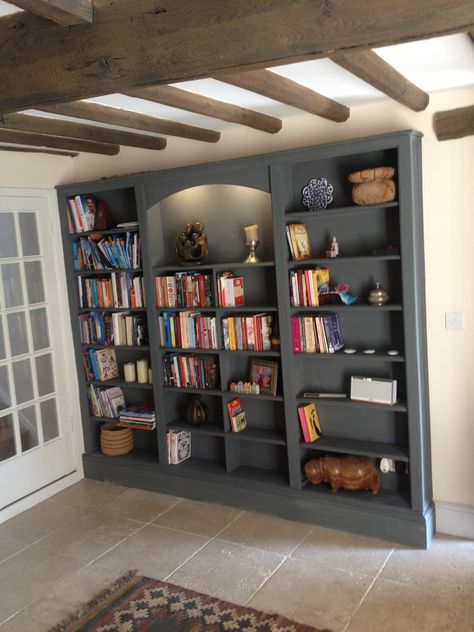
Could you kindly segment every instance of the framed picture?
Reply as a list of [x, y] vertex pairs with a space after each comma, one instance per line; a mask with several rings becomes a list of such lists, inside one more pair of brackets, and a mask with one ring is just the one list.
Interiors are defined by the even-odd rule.
[[273, 361], [269, 361], [253, 358], [252, 358], [250, 366], [250, 381], [259, 384], [261, 394], [276, 395], [278, 374], [278, 363]]

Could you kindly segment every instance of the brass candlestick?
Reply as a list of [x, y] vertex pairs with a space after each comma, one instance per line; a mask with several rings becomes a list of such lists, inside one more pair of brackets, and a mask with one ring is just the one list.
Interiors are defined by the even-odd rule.
[[256, 248], [257, 248], [259, 244], [259, 240], [251, 240], [246, 243], [249, 247], [250, 251], [248, 257], [244, 260], [244, 264], [245, 263], [253, 264], [261, 262], [261, 260], [256, 253]]

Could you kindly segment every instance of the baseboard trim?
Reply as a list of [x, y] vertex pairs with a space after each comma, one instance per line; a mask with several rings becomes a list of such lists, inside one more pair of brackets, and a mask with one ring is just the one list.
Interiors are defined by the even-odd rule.
[[31, 508], [37, 504], [49, 498], [55, 494], [78, 482], [84, 477], [82, 471], [76, 471], [44, 487], [39, 490], [0, 510], [0, 524]]
[[436, 511], [436, 532], [462, 537], [470, 539], [474, 539], [474, 507], [446, 502], [441, 502], [435, 501]]

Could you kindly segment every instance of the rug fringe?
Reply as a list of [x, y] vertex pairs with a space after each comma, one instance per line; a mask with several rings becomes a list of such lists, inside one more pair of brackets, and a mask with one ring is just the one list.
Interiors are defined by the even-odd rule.
[[106, 588], [95, 595], [87, 602], [78, 607], [77, 612], [67, 617], [53, 627], [47, 632], [68, 632], [72, 626], [77, 625], [85, 616], [93, 611], [105, 601], [111, 597], [116, 595], [117, 592], [131, 583], [135, 583], [139, 579], [136, 569], [129, 571], [121, 576]]

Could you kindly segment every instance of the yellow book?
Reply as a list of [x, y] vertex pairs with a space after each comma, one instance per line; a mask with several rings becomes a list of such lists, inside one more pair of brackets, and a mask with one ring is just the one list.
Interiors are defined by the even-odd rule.
[[306, 420], [307, 427], [310, 439], [310, 441], [315, 441], [321, 437], [321, 431], [320, 424], [315, 404], [311, 403], [304, 406], [304, 412]]
[[234, 317], [229, 317], [228, 319], [229, 341], [229, 348], [232, 352], [233, 351], [237, 350], [236, 337], [234, 321]]
[[175, 333], [175, 317], [171, 315], [170, 320], [170, 326], [171, 340], [171, 344], [172, 348], [177, 347], [177, 343]]

